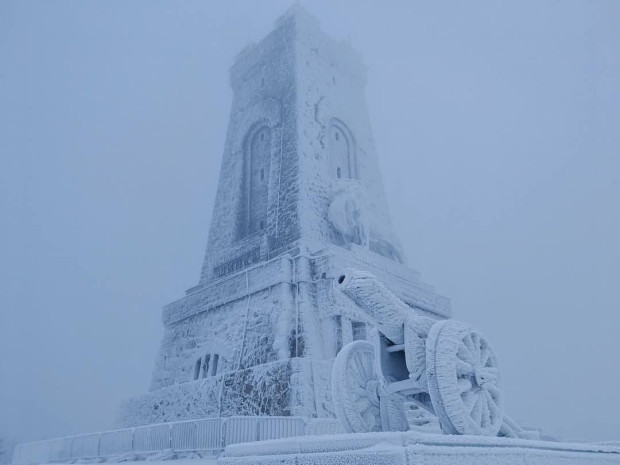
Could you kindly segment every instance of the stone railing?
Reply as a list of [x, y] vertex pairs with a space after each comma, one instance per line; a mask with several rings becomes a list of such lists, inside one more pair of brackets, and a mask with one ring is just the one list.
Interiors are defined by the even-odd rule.
[[[16, 444], [12, 459], [12, 465], [31, 465], [54, 462], [66, 462], [80, 459], [109, 458], [131, 454], [138, 456], [152, 454], [164, 451], [185, 452], [202, 451], [216, 453], [220, 452], [229, 444], [281, 438], [311, 434], [317, 429], [317, 420], [313, 420], [307, 427], [307, 419], [300, 417], [269, 417], [235, 417], [204, 419], [170, 423], [156, 424], [132, 428], [26, 443]], [[333, 420], [324, 419], [332, 426]]]

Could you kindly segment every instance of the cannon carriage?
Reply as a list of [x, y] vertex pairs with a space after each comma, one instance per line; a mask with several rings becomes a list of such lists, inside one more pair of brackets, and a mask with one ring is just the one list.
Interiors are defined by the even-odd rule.
[[434, 319], [417, 313], [386, 288], [371, 274], [355, 270], [345, 270], [334, 282], [335, 292], [341, 292], [354, 302], [373, 326], [372, 343], [367, 341], [353, 341], [341, 350], [334, 363], [332, 377], [332, 393], [336, 414], [349, 432], [400, 431], [408, 429], [404, 408], [406, 402], [412, 403], [437, 416], [443, 433], [530, 438], [533, 433], [526, 431], [505, 415], [497, 359], [486, 337], [466, 323], [450, 319]]

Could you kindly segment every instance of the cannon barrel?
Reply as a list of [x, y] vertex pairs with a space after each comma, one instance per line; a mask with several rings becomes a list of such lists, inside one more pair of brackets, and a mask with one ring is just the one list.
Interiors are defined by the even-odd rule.
[[340, 273], [334, 283], [334, 287], [346, 295], [358, 305], [375, 325], [379, 331], [395, 344], [403, 344], [404, 336], [403, 325], [405, 321], [412, 312], [410, 308], [405, 303], [389, 290], [371, 273], [351, 269], [347, 269]]

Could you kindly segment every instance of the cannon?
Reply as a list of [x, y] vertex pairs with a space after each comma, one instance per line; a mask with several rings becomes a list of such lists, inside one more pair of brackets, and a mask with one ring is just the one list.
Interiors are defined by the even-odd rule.
[[408, 429], [404, 411], [406, 402], [411, 402], [436, 416], [444, 433], [529, 438], [536, 437], [533, 432], [525, 430], [504, 414], [504, 401], [496, 355], [486, 337], [468, 324], [452, 319], [435, 319], [416, 312], [390, 291], [370, 273], [347, 269], [334, 280], [335, 289], [351, 299], [375, 328], [372, 332], [372, 341], [355, 341], [345, 346], [335, 358], [332, 374], [332, 394], [336, 415], [348, 432], [399, 431]]

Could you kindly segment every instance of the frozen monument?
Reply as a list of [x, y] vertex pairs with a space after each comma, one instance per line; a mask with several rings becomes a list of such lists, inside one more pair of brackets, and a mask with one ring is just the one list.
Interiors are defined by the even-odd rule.
[[369, 319], [350, 300], [335, 298], [332, 281], [344, 267], [370, 271], [413, 309], [431, 318], [449, 317], [449, 301], [420, 280], [418, 274], [407, 267], [398, 240], [392, 229], [364, 98], [365, 68], [358, 54], [346, 44], [327, 37], [312, 17], [296, 6], [279, 20], [275, 29], [258, 44], [247, 47], [237, 57], [229, 73], [234, 96], [207, 248], [199, 284], [187, 291], [187, 295], [163, 308], [164, 337], [157, 357], [150, 393], [127, 402], [122, 413], [123, 426], [209, 417], [250, 416], [300, 416], [308, 418], [334, 418], [331, 391], [332, 363], [341, 348], [353, 341], [370, 339]]
[[[451, 319], [450, 303], [407, 266], [390, 220], [364, 98], [365, 68], [358, 54], [345, 43], [326, 37], [313, 18], [296, 5], [277, 21], [275, 30], [256, 45], [249, 46], [238, 55], [229, 73], [234, 95], [210, 233], [200, 280], [183, 298], [163, 308], [165, 332], [156, 363], [150, 393], [128, 402], [122, 414], [125, 426], [205, 418], [300, 417], [311, 423], [338, 418], [342, 425], [332, 431], [346, 434], [227, 446], [221, 463], [417, 463], [413, 456], [436, 463], [562, 463], [573, 453], [581, 454], [577, 463], [594, 461], [600, 448], [585, 448], [577, 453], [565, 445], [544, 446], [536, 432], [526, 431], [505, 414], [497, 359], [487, 339], [469, 325]], [[278, 438], [259, 434], [252, 439]], [[620, 455], [605, 454], [617, 463]], [[538, 444], [535, 454], [529, 447]]]
[[296, 5], [277, 21], [276, 28], [258, 44], [247, 47], [238, 56], [229, 73], [234, 96], [206, 253], [199, 283], [163, 309], [164, 332], [149, 392], [126, 402], [119, 417], [123, 429], [17, 445], [12, 465], [194, 458], [221, 465], [454, 464], [499, 465], [620, 464], [620, 447], [616, 444], [580, 444], [543, 440], [537, 432], [523, 429], [505, 414], [498, 361], [487, 338], [469, 325], [451, 319], [450, 303], [408, 267], [390, 221], [364, 99], [365, 69], [359, 56], [346, 44], [327, 37], [313, 18]]

